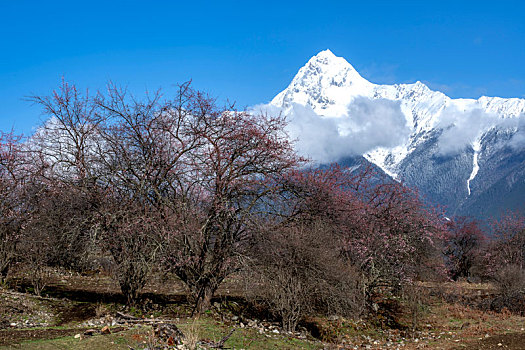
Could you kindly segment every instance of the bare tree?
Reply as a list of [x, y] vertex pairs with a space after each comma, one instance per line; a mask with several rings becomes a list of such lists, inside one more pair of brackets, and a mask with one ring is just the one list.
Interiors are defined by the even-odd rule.
[[158, 231], [166, 242], [164, 261], [188, 287], [195, 303], [196, 311], [200, 312], [209, 307], [212, 296], [225, 277], [238, 269], [244, 241], [249, 233], [249, 219], [263, 198], [277, 188], [272, 178], [294, 167], [298, 161], [283, 131], [284, 122], [282, 118], [232, 111], [230, 107], [218, 108], [213, 99], [192, 89], [188, 84], [182, 84], [174, 99], [164, 101], [158, 93], [142, 102], [127, 95], [125, 90], [110, 85], [108, 97], [99, 96], [97, 100], [106, 121], [101, 133], [103, 141], [98, 148], [98, 157], [101, 180], [121, 202], [135, 202], [160, 214], [156, 222]]
[[[32, 97], [52, 118], [36, 136], [38, 159], [47, 166], [44, 178], [72, 186], [86, 193], [97, 193], [92, 209], [95, 217], [98, 238], [111, 243], [107, 246], [118, 266], [129, 266], [116, 271], [134, 271], [144, 276], [144, 262], [152, 262], [157, 250], [153, 241], [163, 238], [165, 250], [164, 261], [187, 285], [195, 301], [196, 311], [201, 312], [207, 308], [215, 291], [226, 276], [237, 270], [249, 229], [250, 216], [262, 208], [263, 199], [278, 188], [274, 178], [295, 167], [299, 162], [283, 130], [285, 123], [283, 118], [237, 112], [230, 107], [218, 108], [214, 100], [183, 83], [174, 99], [164, 99], [158, 92], [140, 101], [114, 85], [110, 85], [107, 96], [99, 93], [94, 99], [80, 94], [74, 86], [63, 84], [61, 91], [50, 97]], [[133, 278], [133, 287], [126, 285], [130, 279], [120, 276], [121, 287], [133, 300], [138, 292], [128, 290], [141, 288], [145, 277]], [[133, 253], [120, 256], [127, 249]]]
[[35, 209], [34, 230], [45, 231], [52, 249], [49, 253], [50, 264], [80, 269], [96, 240], [94, 229], [105, 189], [99, 180], [96, 146], [101, 142], [100, 133], [100, 126], [103, 120], [97, 110], [98, 106], [87, 90], [83, 93], [75, 86], [63, 81], [61, 86], [49, 96], [31, 96], [29, 100], [42, 107], [44, 115], [48, 118], [27, 142], [28, 154], [31, 160], [31, 172], [33, 176], [33, 199]]
[[17, 247], [26, 217], [25, 215], [27, 208], [23, 200], [24, 194], [24, 181], [25, 175], [23, 169], [24, 165], [24, 158], [21, 141], [21, 137], [11, 133], [0, 133], [0, 282], [3, 282], [7, 276], [9, 270], [17, 255]]
[[256, 115], [217, 108], [210, 99], [197, 94], [193, 96], [192, 116], [202, 110], [199, 119], [197, 134], [199, 147], [189, 155], [188, 176], [181, 183], [182, 204], [177, 209], [178, 229], [172, 231], [171, 251], [167, 258], [174, 271], [189, 288], [195, 302], [195, 311], [201, 312], [207, 309], [216, 290], [227, 276], [238, 270], [249, 238], [252, 232], [251, 219], [255, 215], [265, 211], [264, 201], [279, 188], [275, 179], [295, 167], [300, 161], [293, 151], [284, 130], [285, 120], [281, 117], [272, 117], [265, 115]]
[[58, 91], [53, 91], [52, 96], [33, 96], [28, 99], [43, 108], [43, 112], [48, 118], [32, 137], [30, 142], [35, 164], [39, 164], [46, 171], [42, 173], [42, 177], [74, 185], [78, 188], [84, 186], [85, 191], [89, 191], [88, 184], [93, 184], [96, 178], [94, 165], [95, 145], [101, 141], [98, 137], [99, 125], [102, 120], [97, 112], [97, 106], [87, 90], [83, 95], [75, 86], [63, 81]]
[[113, 197], [104, 204], [104, 211], [97, 227], [101, 232], [100, 245], [112, 255], [115, 265], [112, 271], [129, 305], [135, 305], [140, 298], [140, 292], [145, 285], [149, 274], [157, 259], [160, 244], [159, 225], [160, 215], [151, 208], [141, 206], [134, 203], [126, 203], [116, 202]]
[[184, 207], [185, 191], [190, 191], [183, 186], [192, 181], [188, 153], [196, 151], [200, 143], [197, 126], [199, 120], [186, 109], [193, 101], [184, 95], [190, 91], [188, 85], [181, 86], [180, 92], [173, 101], [161, 101], [160, 93], [155, 94], [142, 101], [129, 96], [126, 91], [110, 84], [108, 96], [98, 95], [96, 102], [104, 122], [99, 129], [101, 141], [96, 146], [96, 165], [99, 184], [104, 187], [104, 197], [100, 211], [100, 223], [97, 228], [104, 246], [111, 254], [116, 265], [115, 270], [117, 279], [130, 304], [136, 302], [154, 262], [158, 261], [159, 249], [171, 237], [179, 222], [180, 208]]

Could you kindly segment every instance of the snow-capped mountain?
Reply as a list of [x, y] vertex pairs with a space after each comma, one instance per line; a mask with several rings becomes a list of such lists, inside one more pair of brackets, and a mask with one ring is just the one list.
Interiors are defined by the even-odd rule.
[[[298, 139], [298, 150], [318, 162], [330, 162], [361, 155], [393, 177], [417, 187], [432, 200], [448, 207], [450, 212], [455, 213], [480, 215], [492, 214], [507, 207], [518, 208], [525, 202], [517, 197], [511, 205], [503, 204], [508, 198], [517, 196], [516, 191], [520, 188], [525, 190], [525, 99], [514, 98], [482, 97], [478, 99], [453, 99], [438, 91], [433, 91], [419, 81], [412, 84], [379, 85], [366, 81], [344, 58], [338, 57], [326, 49], [310, 59], [298, 72], [289, 86], [272, 100], [269, 108], [276, 108], [289, 116], [292, 136]], [[496, 207], [485, 210], [480, 200], [490, 200]]]

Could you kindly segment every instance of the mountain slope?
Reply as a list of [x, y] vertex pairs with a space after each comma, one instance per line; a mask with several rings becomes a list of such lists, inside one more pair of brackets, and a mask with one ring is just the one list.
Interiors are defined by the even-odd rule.
[[288, 87], [276, 96], [269, 105], [290, 116], [292, 136], [297, 138], [299, 151], [319, 163], [337, 161], [346, 158], [363, 156], [391, 176], [418, 188], [434, 202], [446, 206], [451, 214], [463, 214], [479, 216], [497, 214], [502, 210], [522, 207], [525, 190], [525, 100], [516, 98], [482, 97], [478, 99], [452, 99], [440, 92], [431, 90], [423, 83], [384, 85], [373, 84], [365, 79], [344, 59], [326, 49], [313, 57], [298, 72]]

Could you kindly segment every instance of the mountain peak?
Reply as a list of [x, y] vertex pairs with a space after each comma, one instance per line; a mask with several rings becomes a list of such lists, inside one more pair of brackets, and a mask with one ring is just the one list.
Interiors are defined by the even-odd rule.
[[333, 58], [337, 58], [330, 49], [326, 49], [319, 52], [319, 53], [312, 57], [315, 58], [326, 58], [330, 59]]
[[[285, 107], [290, 105], [290, 103], [297, 103], [309, 106], [321, 115], [332, 116], [340, 116], [346, 113], [346, 106], [355, 95], [365, 95], [369, 93], [374, 85], [359, 75], [359, 73], [344, 58], [336, 56], [328, 48], [313, 56], [298, 72], [288, 87], [274, 98], [271, 102], [274, 106]], [[345, 109], [340, 107], [345, 105]]]
[[310, 59], [307, 64], [307, 65], [319, 66], [317, 65], [325, 66], [329, 66], [334, 68], [343, 69], [348, 69], [355, 70], [348, 61], [346, 61], [343, 57], [339, 57], [334, 54], [331, 50], [327, 49], [322, 51], [321, 51]]

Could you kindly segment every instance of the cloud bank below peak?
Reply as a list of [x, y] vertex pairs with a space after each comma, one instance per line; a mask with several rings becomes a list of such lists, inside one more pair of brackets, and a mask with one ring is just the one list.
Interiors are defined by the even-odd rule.
[[492, 128], [496, 128], [504, 130], [508, 130], [513, 134], [507, 145], [515, 150], [525, 147], [525, 114], [521, 114], [513, 118], [503, 118], [494, 113], [489, 113], [480, 108], [476, 108], [468, 110], [460, 110], [454, 106], [449, 106], [443, 110], [439, 116], [439, 121], [436, 126], [443, 130], [438, 140], [439, 154], [445, 156], [453, 156], [462, 152], [469, 147], [482, 138], [484, 134]]
[[260, 112], [275, 115], [282, 113], [288, 118], [288, 134], [295, 142], [295, 147], [299, 154], [308, 158], [315, 163], [329, 163], [336, 162], [344, 158], [362, 155], [379, 147], [392, 148], [406, 143], [411, 132], [406, 122], [406, 118], [401, 109], [400, 102], [383, 99], [372, 99], [360, 96], [355, 98], [352, 103], [348, 106], [346, 115], [337, 117], [323, 116], [316, 113], [310, 106], [294, 103], [286, 107], [280, 107], [270, 104], [258, 105], [251, 108], [252, 112], [258, 113]]

